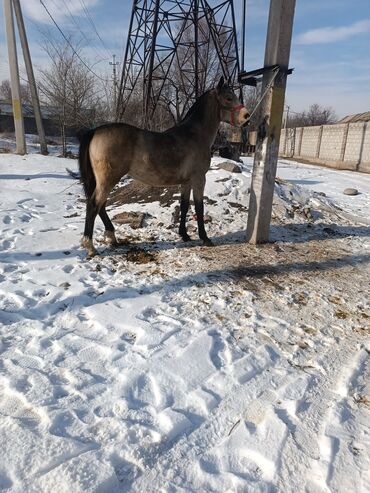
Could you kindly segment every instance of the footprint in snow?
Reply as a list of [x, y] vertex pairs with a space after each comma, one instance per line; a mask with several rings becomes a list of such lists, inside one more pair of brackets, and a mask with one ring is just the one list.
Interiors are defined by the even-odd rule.
[[0, 251], [4, 251], [9, 250], [14, 246], [15, 242], [16, 241], [7, 240], [3, 240], [0, 247]]
[[0, 389], [0, 415], [10, 417], [21, 421], [27, 427], [34, 428], [42, 424], [47, 424], [48, 420], [47, 415], [27, 401], [27, 399], [21, 395], [19, 396], [15, 393], [13, 393], [7, 389]]
[[9, 224], [13, 222], [13, 218], [12, 220], [11, 216], [7, 215], [5, 215], [2, 220], [3, 223], [5, 224]]
[[35, 200], [31, 198], [25, 198], [27, 199], [23, 199], [17, 202], [17, 205], [22, 208], [28, 208], [23, 204], [25, 204], [30, 201], [31, 201]]
[[231, 361], [230, 351], [227, 345], [227, 341], [223, 338], [220, 332], [215, 330], [211, 330], [207, 332], [212, 338], [212, 346], [210, 352], [210, 358], [214, 365], [216, 369], [220, 369], [225, 367], [229, 365]]
[[129, 405], [132, 405], [138, 409], [150, 406], [157, 411], [159, 411], [173, 404], [173, 398], [160, 384], [154, 376], [149, 374], [142, 374], [140, 375], [134, 375], [132, 379], [128, 380], [124, 385], [122, 392]]

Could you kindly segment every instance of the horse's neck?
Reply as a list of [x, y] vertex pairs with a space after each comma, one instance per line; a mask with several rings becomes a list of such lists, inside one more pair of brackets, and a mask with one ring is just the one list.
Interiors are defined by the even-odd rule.
[[203, 143], [211, 146], [215, 140], [220, 123], [220, 113], [216, 97], [216, 95], [211, 90], [204, 98], [199, 107], [194, 113], [189, 116], [186, 123], [196, 132]]

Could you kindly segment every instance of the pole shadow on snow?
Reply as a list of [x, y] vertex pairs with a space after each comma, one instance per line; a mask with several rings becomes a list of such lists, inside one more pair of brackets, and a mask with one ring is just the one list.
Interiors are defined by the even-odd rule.
[[[350, 237], [370, 237], [370, 226], [348, 226], [338, 225], [334, 223], [306, 224], [296, 223], [298, 224], [272, 225], [270, 231], [270, 243], [308, 243], [311, 241], [324, 241], [331, 239]], [[122, 255], [127, 251], [134, 248], [144, 250], [149, 252], [176, 249], [190, 249], [202, 246], [202, 241], [193, 238], [191, 242], [175, 241], [169, 241], [147, 242], [149, 241], [121, 243], [116, 249], [106, 250], [102, 253], [102, 256], [108, 256]], [[242, 244], [246, 242], [246, 231], [242, 230], [225, 234], [226, 235], [214, 236], [211, 239], [215, 246], [238, 244]], [[206, 252], [208, 247], [204, 247]]]

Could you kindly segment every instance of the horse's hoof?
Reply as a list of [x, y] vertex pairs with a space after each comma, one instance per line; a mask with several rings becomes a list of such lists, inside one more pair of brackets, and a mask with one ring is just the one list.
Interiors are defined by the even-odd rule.
[[203, 245], [209, 247], [215, 246], [214, 245], [214, 243], [208, 238], [204, 240], [203, 241]]
[[99, 255], [98, 251], [94, 249], [95, 250], [91, 250], [87, 251], [87, 259], [92, 259], [94, 257]]
[[118, 247], [118, 242], [116, 238], [115, 233], [110, 231], [105, 231], [104, 236], [104, 243], [110, 246], [116, 247], [117, 245]]
[[87, 257], [90, 258], [91, 258], [98, 254], [98, 253], [94, 246], [91, 238], [84, 236], [81, 241], [81, 246], [84, 247], [87, 251]]
[[181, 235], [183, 241], [186, 242], [187, 242], [191, 241], [191, 237], [187, 234], [183, 234], [185, 235]]

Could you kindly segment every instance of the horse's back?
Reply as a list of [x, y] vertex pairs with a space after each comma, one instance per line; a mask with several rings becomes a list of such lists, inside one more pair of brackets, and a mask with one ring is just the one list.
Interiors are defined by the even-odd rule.
[[90, 145], [90, 153], [91, 157], [103, 159], [104, 158], [111, 159], [117, 152], [121, 153], [124, 149], [127, 155], [131, 153], [136, 145], [138, 139], [142, 130], [128, 124], [120, 123], [113, 123], [100, 126], [95, 129], [93, 138]]

